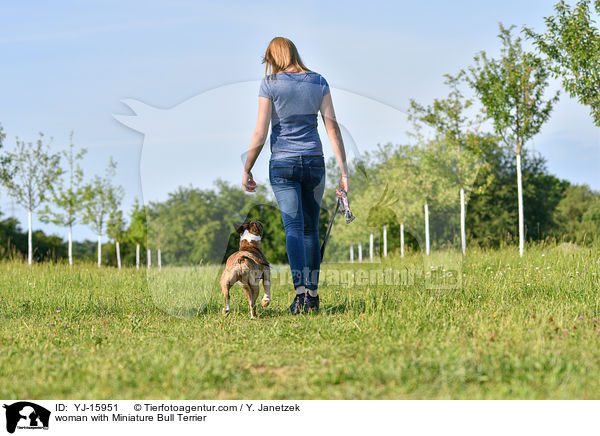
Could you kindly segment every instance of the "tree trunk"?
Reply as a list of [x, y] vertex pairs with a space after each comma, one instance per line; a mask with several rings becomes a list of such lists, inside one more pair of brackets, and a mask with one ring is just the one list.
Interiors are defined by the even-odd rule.
[[151, 250], [149, 249], [147, 249], [147, 268], [150, 269], [151, 265]]
[[157, 251], [157, 262], [159, 271], [161, 270], [162, 266], [161, 254], [161, 250], [159, 248]]
[[462, 252], [464, 256], [466, 253], [466, 232], [465, 217], [466, 213], [465, 209], [464, 192], [464, 188], [460, 188], [460, 214], [461, 224], [460, 222], [461, 228], [461, 242]]
[[359, 241], [358, 248], [358, 258], [360, 264], [362, 261], [362, 245]]
[[353, 245], [351, 245], [350, 248], [350, 263], [354, 263], [354, 252]]
[[118, 269], [121, 269], [121, 265], [120, 248], [119, 243], [120, 242], [116, 241], [116, 251], [117, 261]]
[[139, 271], [140, 267], [140, 246], [139, 242], [136, 246], [136, 267]]
[[524, 253], [524, 222], [523, 199], [522, 184], [521, 161], [521, 156], [518, 152], [516, 159], [517, 176], [518, 192], [518, 201], [519, 235], [519, 251], [521, 258]]
[[73, 263], [72, 260], [72, 226], [69, 226], [68, 239], [68, 256], [69, 264], [71, 267]]
[[101, 265], [101, 234], [98, 234], [98, 248], [97, 253], [98, 255], [97, 264], [99, 268]]
[[32, 266], [32, 211], [28, 209], [28, 264]]
[[405, 224], [401, 223], [400, 230], [400, 241], [401, 257], [404, 257], [404, 225]]
[[374, 243], [373, 239], [373, 235], [371, 232], [370, 237], [370, 239], [369, 244], [370, 242], [369, 250], [370, 262], [373, 262], [373, 247]]
[[426, 203], [424, 207], [425, 217], [425, 239], [426, 251], [426, 255], [429, 255], [430, 251], [430, 244], [429, 223], [429, 217], [428, 204]]

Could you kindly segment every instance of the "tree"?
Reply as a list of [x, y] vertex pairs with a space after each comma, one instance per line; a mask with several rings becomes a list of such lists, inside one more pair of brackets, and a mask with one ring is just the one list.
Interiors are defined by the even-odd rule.
[[63, 172], [64, 177], [59, 178], [52, 192], [51, 201], [54, 207], [50, 208], [47, 204], [43, 210], [40, 219], [44, 222], [51, 222], [56, 225], [68, 227], [68, 254], [69, 264], [72, 265], [72, 229], [74, 225], [78, 223], [82, 211], [83, 195], [83, 172], [79, 163], [87, 152], [86, 148], [76, 152], [73, 142], [73, 132], [70, 133], [70, 144], [68, 149], [62, 151], [62, 157], [66, 162], [67, 166], [67, 170]]
[[96, 175], [91, 182], [84, 187], [84, 194], [83, 199], [84, 209], [83, 222], [90, 225], [92, 229], [98, 236], [98, 266], [101, 266], [101, 241], [107, 225], [108, 218], [111, 212], [118, 208], [123, 196], [123, 189], [119, 186], [113, 186], [112, 181], [116, 173], [116, 164], [111, 157], [108, 166], [103, 177]]
[[[0, 154], [0, 181], [4, 180], [4, 179], [12, 177], [12, 175], [7, 173], [10, 170], [7, 168], [9, 161], [8, 163], [8, 158], [5, 154]], [[4, 144], [4, 140], [6, 136], [3, 130], [3, 126], [0, 123], [0, 153]]]
[[587, 215], [589, 217], [593, 216], [592, 211], [596, 205], [600, 205], [600, 195], [591, 189], [586, 185], [576, 185], [566, 188], [555, 210], [555, 228], [554, 233], [559, 238], [577, 242], [590, 241], [590, 236], [594, 234], [593, 228], [589, 228], [589, 226], [583, 218]]
[[[497, 247], [501, 244], [518, 238], [518, 212], [514, 206], [514, 199], [517, 194], [517, 186], [513, 183], [516, 176], [516, 164], [513, 156], [506, 153], [506, 147], [491, 141], [486, 141], [481, 144], [484, 159], [489, 169], [478, 174], [469, 203], [469, 207], [466, 220], [469, 240], [480, 246], [489, 247]], [[548, 236], [555, 235], [557, 217], [556, 211], [568, 183], [560, 180], [548, 173], [544, 158], [525, 149], [522, 158], [523, 200], [529, 206], [525, 211], [524, 218], [527, 240], [540, 240]]]
[[147, 247], [148, 231], [148, 207], [140, 205], [139, 200], [136, 198], [133, 205], [130, 218], [130, 223], [127, 232], [127, 240], [136, 246], [136, 267], [139, 267], [140, 245], [143, 250]]
[[60, 155], [50, 153], [49, 143], [44, 144], [42, 132], [35, 144], [22, 142], [17, 137], [15, 150], [6, 154], [7, 162], [1, 174], [3, 183], [11, 197], [20, 205], [28, 210], [28, 264], [32, 264], [33, 255], [32, 238], [32, 215], [37, 208], [46, 201], [54, 183], [62, 173], [60, 166]]
[[[590, 16], [589, 0], [580, 0], [573, 9], [562, 0], [555, 5], [556, 16], [545, 17], [547, 31], [543, 34], [538, 34], [530, 28], [523, 29], [527, 36], [532, 39], [539, 52], [545, 54], [551, 62], [551, 69], [555, 77], [562, 79], [562, 85], [572, 98], [577, 98], [579, 102], [590, 107], [591, 115], [596, 126], [600, 126], [600, 55], [600, 31]], [[595, 0], [595, 7], [596, 13], [600, 14], [600, 0]]]
[[[7, 156], [3, 155], [0, 155], [0, 175], [4, 173], [6, 165], [8, 164], [8, 160]], [[2, 149], [4, 144], [4, 140], [6, 136], [3, 130], [3, 127], [0, 123], [0, 150]]]
[[466, 251], [466, 227], [465, 223], [466, 209], [466, 198], [469, 194], [476, 175], [481, 165], [478, 147], [481, 138], [476, 132], [477, 124], [469, 118], [465, 112], [472, 106], [472, 100], [465, 98], [459, 87], [465, 74], [462, 70], [458, 76], [445, 75], [445, 84], [451, 89], [446, 99], [434, 99], [433, 104], [426, 107], [419, 104], [414, 100], [410, 99], [409, 119], [413, 121], [417, 132], [421, 131], [422, 124], [428, 126], [434, 130], [435, 143], [438, 145], [436, 153], [429, 155], [438, 162], [433, 167], [446, 167], [448, 178], [448, 189], [457, 182], [460, 196], [460, 207], [461, 247], [464, 255]]
[[494, 130], [507, 147], [515, 151], [516, 157], [519, 229], [519, 253], [523, 256], [525, 235], [524, 228], [524, 213], [521, 162], [521, 152], [527, 141], [537, 134], [548, 119], [554, 105], [558, 100], [558, 92], [548, 100], [543, 99], [550, 73], [548, 62], [532, 53], [523, 50], [520, 37], [513, 40], [511, 33], [513, 26], [507, 29], [501, 23], [499, 36], [503, 45], [499, 59], [488, 58], [484, 50], [474, 57], [475, 65], [469, 68], [470, 74], [467, 80], [477, 94], [487, 117], [493, 121]]
[[116, 250], [117, 262], [117, 267], [121, 269], [121, 254], [119, 241], [120, 243], [125, 235], [125, 222], [123, 218], [123, 214], [119, 207], [122, 199], [117, 197], [112, 203], [107, 224], [107, 236], [114, 241]]

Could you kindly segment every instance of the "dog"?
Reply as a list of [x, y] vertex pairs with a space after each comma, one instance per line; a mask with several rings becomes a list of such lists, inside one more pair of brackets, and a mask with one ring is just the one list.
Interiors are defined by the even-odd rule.
[[240, 236], [240, 249], [228, 258], [220, 280], [221, 287], [225, 300], [225, 307], [223, 311], [225, 316], [229, 315], [230, 309], [230, 288], [236, 283], [241, 284], [250, 306], [251, 319], [257, 318], [256, 303], [259, 293], [259, 284], [261, 279], [263, 283], [264, 295], [261, 303], [262, 307], [268, 307], [271, 297], [270, 266], [262, 250], [261, 241], [263, 234], [263, 225], [258, 221], [252, 220], [237, 227], [236, 231]]

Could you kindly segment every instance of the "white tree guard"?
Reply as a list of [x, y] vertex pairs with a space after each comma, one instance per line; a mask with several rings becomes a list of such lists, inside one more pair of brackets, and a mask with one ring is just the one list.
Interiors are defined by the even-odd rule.
[[404, 257], [404, 225], [405, 224], [401, 223], [400, 228], [400, 241], [401, 257]]
[[121, 261], [120, 250], [120, 246], [118, 241], [116, 241], [116, 249], [117, 263], [118, 269], [121, 269]]
[[430, 244], [429, 223], [429, 215], [428, 204], [425, 204], [424, 208], [425, 214], [425, 239], [426, 251], [426, 255], [429, 255], [430, 251]]
[[387, 226], [384, 225], [383, 228], [383, 254], [384, 258], [387, 258]]
[[518, 205], [519, 227], [519, 251], [521, 258], [524, 253], [524, 214], [522, 182], [521, 163], [521, 156], [519, 152], [516, 157], [517, 174], [518, 192]]

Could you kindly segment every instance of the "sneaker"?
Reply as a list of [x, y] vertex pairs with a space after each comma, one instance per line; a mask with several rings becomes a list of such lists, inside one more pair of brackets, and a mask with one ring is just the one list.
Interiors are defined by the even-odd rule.
[[314, 311], [315, 313], [319, 311], [319, 295], [318, 295], [314, 297], [310, 296], [307, 292], [306, 297], [306, 302], [304, 305], [304, 311], [307, 312]]
[[306, 299], [306, 295], [307, 294], [303, 293], [301, 294], [297, 294], [289, 309], [292, 315], [296, 315], [300, 313], [301, 311], [305, 306]]

